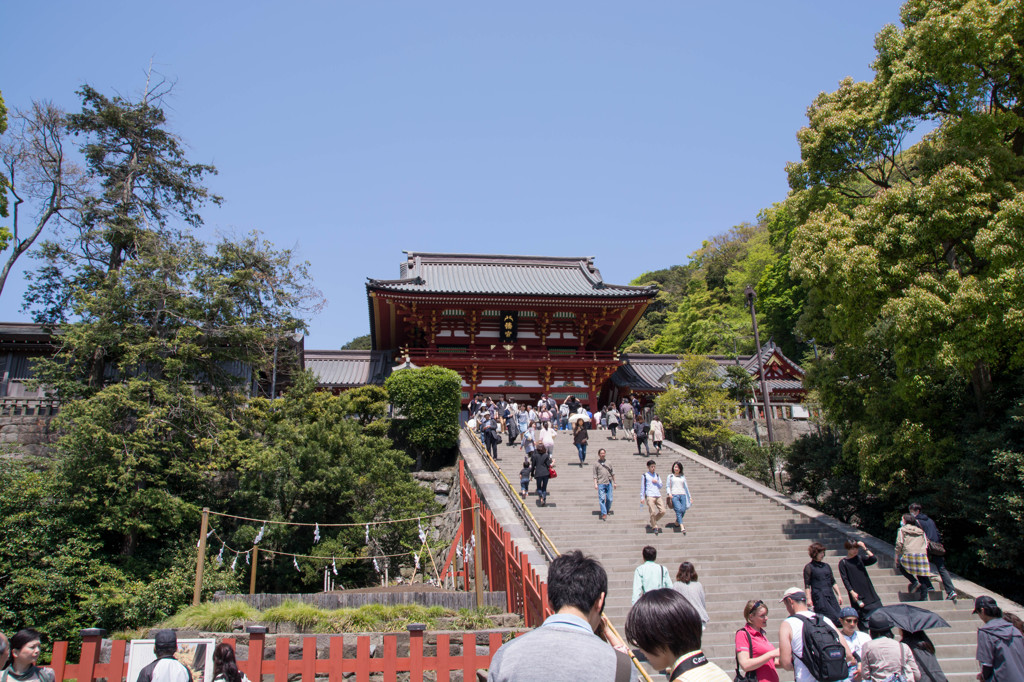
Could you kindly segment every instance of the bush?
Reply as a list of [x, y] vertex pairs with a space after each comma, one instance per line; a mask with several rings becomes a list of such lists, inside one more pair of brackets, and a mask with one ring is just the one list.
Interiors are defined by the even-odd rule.
[[259, 611], [243, 601], [231, 600], [217, 602], [204, 602], [196, 606], [189, 606], [166, 620], [161, 624], [167, 627], [226, 632], [232, 630], [235, 623], [239, 621], [252, 622], [263, 620]]
[[236, 622], [291, 622], [304, 632], [330, 633], [345, 632], [402, 632], [410, 622], [424, 623], [429, 628], [436, 628], [442, 618], [449, 618], [453, 629], [482, 629], [494, 626], [487, 616], [500, 614], [501, 610], [493, 607], [453, 610], [438, 606], [425, 606], [414, 604], [388, 605], [372, 604], [357, 608], [331, 610], [296, 601], [287, 601], [261, 612], [240, 601], [226, 601], [215, 603], [204, 603], [196, 607], [188, 607], [161, 624], [167, 627], [182, 627], [214, 631], [230, 631]]
[[457, 372], [442, 367], [432, 366], [420, 369], [405, 369], [394, 373], [385, 381], [385, 388], [399, 417], [394, 420], [394, 429], [396, 437], [415, 453], [417, 468], [422, 468], [425, 460], [439, 461], [457, 446], [459, 430], [459, 412], [461, 408], [461, 378]]

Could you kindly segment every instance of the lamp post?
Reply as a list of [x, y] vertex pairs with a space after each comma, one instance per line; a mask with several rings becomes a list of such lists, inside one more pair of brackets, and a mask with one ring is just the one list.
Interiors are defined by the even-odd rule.
[[770, 401], [764, 371], [763, 361], [759, 339], [759, 335], [754, 304], [756, 297], [756, 293], [751, 285], [747, 285], [745, 292], [746, 299], [749, 307], [752, 320], [760, 382], [765, 413], [767, 431], [769, 444], [775, 441]]

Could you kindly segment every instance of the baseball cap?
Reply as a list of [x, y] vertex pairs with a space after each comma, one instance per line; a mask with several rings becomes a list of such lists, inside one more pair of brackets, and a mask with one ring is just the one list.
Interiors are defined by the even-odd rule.
[[840, 618], [859, 617], [857, 610], [851, 607], [847, 606], [842, 608], [840, 612]]
[[177, 647], [177, 642], [175, 630], [164, 629], [156, 632], [154, 640], [154, 648], [159, 650], [176, 649]]
[[804, 591], [797, 587], [791, 587], [785, 591], [783, 598], [779, 600], [781, 604], [783, 602], [788, 598], [797, 601], [806, 601], [806, 596]]
[[997, 608], [997, 602], [991, 596], [980, 596], [975, 599], [974, 604], [973, 614], [977, 614], [982, 608], [990, 609]]

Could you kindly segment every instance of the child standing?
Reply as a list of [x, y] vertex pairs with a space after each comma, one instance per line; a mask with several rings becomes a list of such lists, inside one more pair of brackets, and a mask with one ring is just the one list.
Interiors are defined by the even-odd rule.
[[520, 473], [521, 493], [521, 497], [525, 500], [527, 496], [530, 482], [532, 468], [531, 461], [528, 457], [523, 460], [523, 468]]

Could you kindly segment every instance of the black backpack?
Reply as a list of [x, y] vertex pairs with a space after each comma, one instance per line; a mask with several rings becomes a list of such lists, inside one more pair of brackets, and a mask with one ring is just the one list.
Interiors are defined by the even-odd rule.
[[838, 682], [846, 679], [849, 675], [846, 659], [846, 652], [835, 629], [826, 623], [821, 615], [815, 614], [813, 619], [804, 618], [802, 633], [803, 654], [800, 658], [813, 678], [821, 682]]

